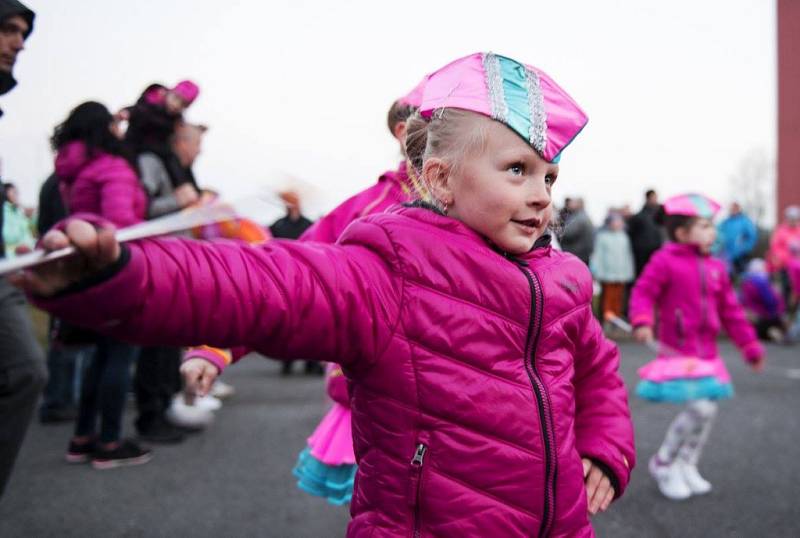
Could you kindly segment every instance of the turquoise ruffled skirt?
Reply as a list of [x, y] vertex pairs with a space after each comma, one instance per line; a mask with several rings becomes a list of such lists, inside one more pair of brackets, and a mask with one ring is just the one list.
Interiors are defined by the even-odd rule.
[[356, 464], [327, 465], [313, 456], [310, 449], [306, 448], [299, 454], [297, 462], [293, 470], [294, 476], [298, 478], [297, 487], [312, 495], [326, 498], [329, 503], [339, 506], [349, 503], [352, 497], [354, 480], [357, 468]]
[[658, 382], [647, 380], [641, 380], [636, 388], [636, 395], [648, 401], [670, 403], [683, 403], [701, 399], [719, 400], [730, 398], [735, 394], [731, 383], [721, 381], [714, 377], [704, 377], [695, 379], [676, 379]]

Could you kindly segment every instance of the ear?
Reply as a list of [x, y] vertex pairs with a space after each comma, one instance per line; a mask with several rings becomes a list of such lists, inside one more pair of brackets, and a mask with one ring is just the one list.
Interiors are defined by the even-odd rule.
[[688, 240], [689, 229], [684, 226], [680, 226], [675, 229], [675, 237], [677, 241], [682, 243]]
[[405, 121], [400, 121], [395, 124], [392, 134], [401, 144], [404, 144], [407, 131], [407, 125]]
[[434, 199], [444, 203], [452, 204], [453, 198], [453, 193], [450, 178], [450, 172], [451, 168], [449, 164], [442, 160], [437, 158], [431, 158], [426, 160], [422, 171], [422, 175], [430, 189]]

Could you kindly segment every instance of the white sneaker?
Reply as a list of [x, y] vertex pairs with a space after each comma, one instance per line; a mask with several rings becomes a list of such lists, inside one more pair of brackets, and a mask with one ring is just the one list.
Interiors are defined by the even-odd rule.
[[678, 463], [667, 465], [659, 463], [655, 454], [649, 461], [648, 469], [651, 475], [656, 481], [659, 489], [662, 494], [669, 499], [674, 500], [684, 500], [692, 496], [692, 491], [684, 479]]
[[676, 463], [679, 468], [684, 481], [694, 495], [700, 495], [709, 493], [712, 489], [711, 483], [704, 479], [700, 474], [696, 466], [689, 463], [680, 461]]
[[194, 407], [209, 411], [216, 411], [222, 408], [222, 404], [221, 400], [215, 397], [210, 394], [200, 397], [196, 397], [194, 401]]
[[175, 425], [187, 428], [204, 428], [211, 424], [214, 419], [214, 415], [212, 411], [193, 405], [186, 404], [182, 395], [177, 395], [173, 400], [171, 405], [166, 414], [168, 420]]
[[213, 383], [210, 392], [211, 395], [218, 399], [223, 400], [235, 394], [235, 388], [231, 385], [218, 380]]

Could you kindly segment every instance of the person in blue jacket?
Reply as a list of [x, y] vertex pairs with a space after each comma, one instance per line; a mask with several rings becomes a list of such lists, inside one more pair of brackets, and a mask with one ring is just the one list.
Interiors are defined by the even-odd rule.
[[757, 228], [753, 222], [742, 210], [741, 205], [734, 201], [730, 207], [728, 217], [720, 223], [719, 228], [720, 255], [727, 263], [732, 275], [737, 276], [746, 270], [750, 254], [756, 244], [758, 236]]

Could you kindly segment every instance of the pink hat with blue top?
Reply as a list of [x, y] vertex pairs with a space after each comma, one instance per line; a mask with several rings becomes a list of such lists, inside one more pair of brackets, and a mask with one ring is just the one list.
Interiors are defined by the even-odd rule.
[[491, 53], [475, 53], [452, 62], [429, 76], [424, 88], [420, 110], [423, 117], [430, 118], [435, 110], [445, 108], [457, 108], [475, 112], [489, 117], [506, 125], [522, 137], [548, 162], [558, 162], [562, 151], [570, 144], [587, 123], [588, 117], [572, 98], [545, 73], [536, 67], [526, 65], [509, 58]]
[[720, 204], [705, 195], [694, 193], [689, 193], [671, 197], [664, 202], [664, 212], [668, 215], [675, 215], [713, 219], [721, 208]]

